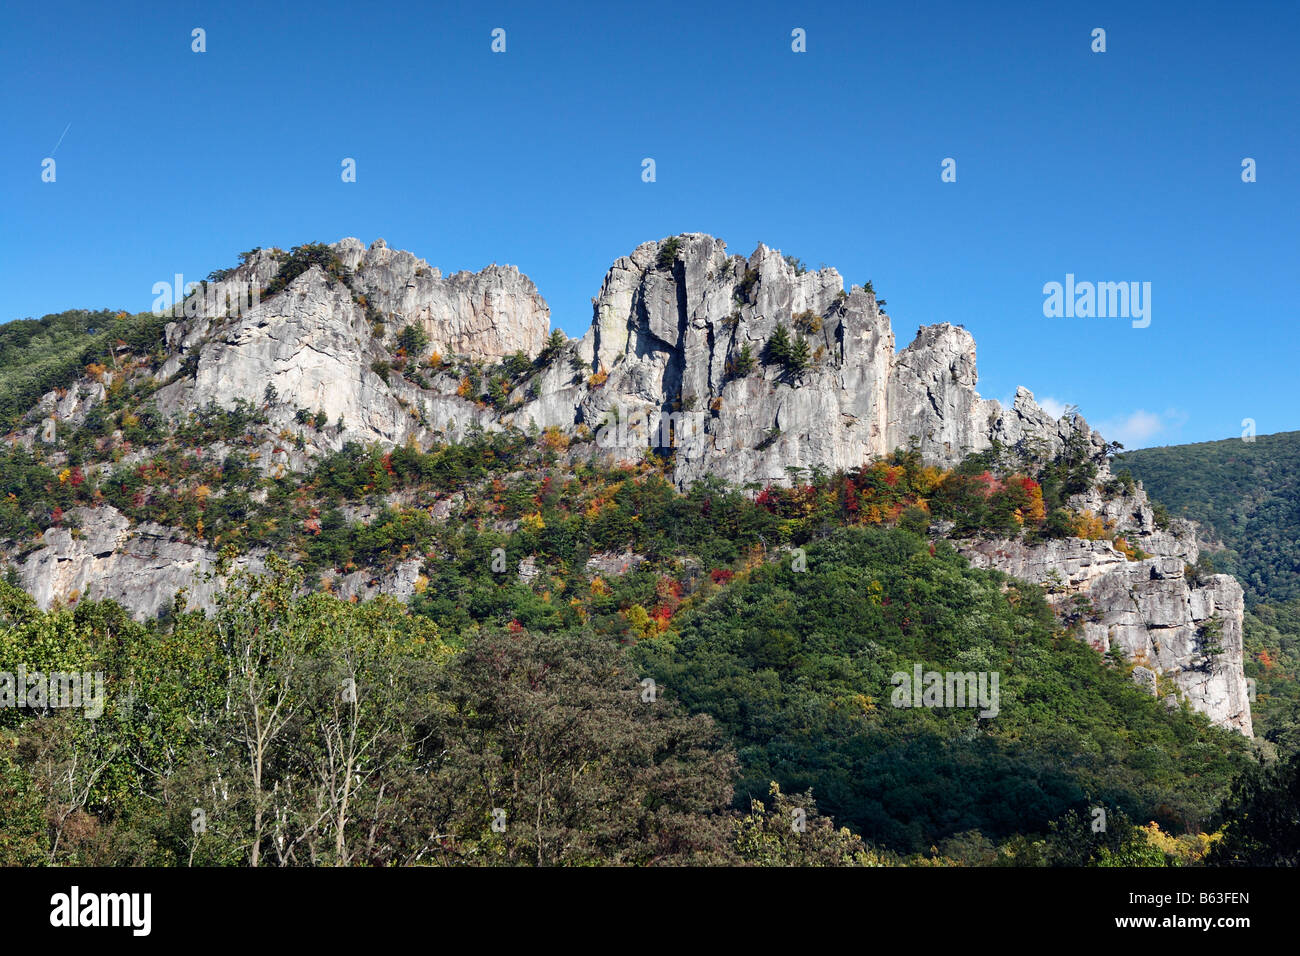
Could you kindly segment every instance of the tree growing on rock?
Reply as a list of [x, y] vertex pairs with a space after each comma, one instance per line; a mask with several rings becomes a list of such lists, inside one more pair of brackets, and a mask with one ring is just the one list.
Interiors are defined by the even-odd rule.
[[408, 324], [403, 329], [398, 338], [398, 345], [412, 358], [420, 357], [429, 344], [429, 338], [423, 327], [415, 324]]
[[778, 323], [766, 347], [766, 362], [780, 367], [787, 376], [795, 376], [809, 368], [811, 360], [809, 345], [802, 336], [792, 337], [782, 322]]

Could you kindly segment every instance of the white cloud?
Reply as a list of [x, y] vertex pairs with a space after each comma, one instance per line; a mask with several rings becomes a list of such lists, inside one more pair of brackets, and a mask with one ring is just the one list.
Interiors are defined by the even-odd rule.
[[[1185, 411], [1170, 407], [1161, 413], [1138, 409], [1127, 415], [1094, 422], [1084, 416], [1092, 428], [1109, 441], [1119, 441], [1126, 449], [1139, 448], [1158, 443], [1163, 444], [1176, 443], [1179, 431], [1189, 418]], [[1050, 396], [1034, 399], [1041, 408], [1055, 419], [1061, 418], [1069, 408], [1079, 409], [1069, 403]], [[1011, 407], [1013, 398], [1002, 399], [1001, 405], [1006, 408]]]
[[1062, 402], [1052, 397], [1046, 397], [1036, 400], [1040, 407], [1055, 419], [1059, 419], [1065, 412], [1068, 403]]
[[1121, 419], [1113, 419], [1095, 425], [1097, 431], [1108, 440], [1121, 442], [1125, 448], [1137, 448], [1150, 444], [1152, 439], [1168, 430], [1170, 425], [1180, 424], [1185, 417], [1172, 410], [1163, 415], [1140, 409]]

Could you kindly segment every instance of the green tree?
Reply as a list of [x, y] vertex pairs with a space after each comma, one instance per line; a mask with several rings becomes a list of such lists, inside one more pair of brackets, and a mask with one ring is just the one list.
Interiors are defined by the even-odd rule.
[[659, 269], [671, 269], [678, 255], [681, 245], [681, 241], [679, 237], [671, 237], [663, 243], [658, 254], [656, 264]]
[[445, 850], [447, 862], [493, 862], [540, 865], [605, 863], [716, 862], [729, 857], [728, 820], [723, 812], [731, 798], [735, 758], [708, 718], [684, 716], [670, 701], [648, 693], [627, 666], [616, 644], [581, 634], [558, 637], [522, 633], [487, 634], [475, 639], [446, 671], [439, 693], [446, 706], [427, 748], [439, 776], [459, 799], [441, 827], [455, 834]]
[[752, 373], [756, 365], [750, 344], [744, 343], [732, 363], [732, 373], [739, 378], [745, 377]]
[[766, 346], [765, 360], [770, 364], [783, 366], [788, 362], [792, 346], [791, 340], [788, 331], [783, 323], [778, 322]]
[[414, 324], [407, 324], [402, 330], [398, 338], [398, 345], [412, 358], [422, 357], [429, 344], [429, 338], [423, 326]]
[[1223, 836], [1209, 852], [1206, 862], [1210, 865], [1235, 866], [1279, 866], [1294, 867], [1300, 864], [1300, 753], [1286, 761], [1249, 769], [1236, 780], [1220, 811], [1220, 819], [1223, 824]]
[[539, 356], [539, 361], [543, 364], [549, 364], [559, 356], [566, 346], [568, 341], [562, 330], [557, 328], [552, 330]]
[[846, 828], [836, 828], [830, 820], [819, 813], [811, 791], [796, 795], [785, 795], [777, 782], [772, 782], [769, 791], [771, 807], [756, 799], [752, 800], [749, 813], [737, 819], [734, 825], [736, 852], [745, 863], [761, 866], [887, 866], [885, 857], [865, 845], [859, 837]]

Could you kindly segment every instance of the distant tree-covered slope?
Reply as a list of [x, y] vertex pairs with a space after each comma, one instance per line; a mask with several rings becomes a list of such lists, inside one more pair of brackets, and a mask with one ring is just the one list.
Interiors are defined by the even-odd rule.
[[1300, 431], [1258, 436], [1253, 443], [1239, 439], [1129, 451], [1116, 459], [1115, 471], [1129, 470], [1155, 501], [1165, 506], [1171, 514], [1197, 520], [1225, 544], [1227, 550], [1212, 554], [1217, 570], [1234, 574], [1244, 586], [1249, 606], [1265, 601], [1285, 602], [1300, 596]]
[[144, 313], [133, 316], [124, 312], [71, 310], [41, 318], [17, 320], [0, 325], [0, 430], [9, 430], [47, 391], [69, 385], [84, 374], [85, 366], [93, 362], [109, 360], [114, 353], [124, 348], [134, 352], [147, 352], [158, 347], [162, 327], [171, 319]]
[[1283, 756], [1300, 751], [1300, 599], [1284, 603], [1269, 603], [1258, 605], [1244, 615], [1245, 673], [1248, 679], [1254, 681], [1255, 697], [1251, 705], [1255, 736], [1271, 741]]

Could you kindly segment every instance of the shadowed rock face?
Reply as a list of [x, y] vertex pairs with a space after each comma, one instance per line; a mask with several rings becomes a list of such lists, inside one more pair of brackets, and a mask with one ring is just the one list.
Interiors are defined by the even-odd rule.
[[[265, 288], [281, 267], [272, 251], [258, 251], [165, 333], [169, 358], [155, 377], [168, 383], [154, 397], [164, 415], [182, 415], [211, 404], [229, 408], [241, 401], [264, 407], [270, 419], [261, 460], [266, 469], [306, 470], [315, 456], [354, 441], [392, 445], [462, 439], [470, 428], [591, 427], [597, 442], [573, 449], [614, 460], [639, 460], [648, 448], [673, 449], [673, 479], [682, 489], [710, 474], [742, 486], [790, 482], [792, 469], [851, 469], [914, 441], [928, 461], [949, 466], [993, 443], [1051, 454], [1079, 431], [1102, 460], [1106, 444], [1078, 418], [1053, 419], [1023, 387], [1009, 409], [978, 395], [975, 342], [965, 329], [947, 324], [923, 327], [901, 352], [873, 293], [855, 286], [847, 291], [834, 268], [801, 272], [779, 252], [761, 245], [747, 258], [728, 255], [724, 242], [701, 233], [641, 245], [610, 267], [595, 299], [592, 327], [513, 395], [514, 410], [504, 415], [457, 395], [458, 379], [429, 371], [426, 389], [375, 369], [391, 357], [391, 337], [410, 323], [426, 331], [430, 350], [489, 363], [516, 352], [537, 357], [548, 336], [549, 309], [531, 281], [511, 265], [446, 276], [410, 253], [348, 238], [331, 247], [350, 276], [346, 284], [314, 266], [291, 281], [279, 295], [242, 310], [229, 307], [244, 284]], [[1197, 555], [1192, 529], [1158, 530], [1141, 488], [1133, 496], [1105, 499], [1094, 488], [1074, 503], [1113, 523], [1150, 558], [1132, 562], [1106, 542], [1070, 540], [1027, 545], [1020, 541], [966, 542], [961, 548], [973, 563], [1047, 585], [1058, 608], [1080, 594], [1092, 603], [1083, 636], [1101, 651], [1119, 649], [1166, 694], [1170, 685], [1215, 722], [1252, 733], [1241, 663], [1242, 589], [1226, 575], [1195, 585], [1183, 573]], [[129, 528], [120, 514], [107, 507], [84, 513], [85, 539], [52, 528], [19, 569], [24, 586], [45, 606], [70, 594], [114, 598], [143, 617], [167, 607], [176, 588], [189, 587], [192, 604], [209, 606], [214, 585], [196, 583], [216, 556], [160, 527]], [[43, 422], [26, 440], [37, 441], [59, 421], [75, 426], [104, 396], [103, 385], [88, 380], [41, 400]], [[778, 323], [808, 344], [809, 365], [795, 374], [763, 358]], [[308, 431], [304, 449], [285, 450], [274, 439], [301, 410], [324, 413], [331, 425]], [[409, 596], [417, 566], [377, 583], [359, 571], [343, 584], [358, 595], [380, 589]], [[385, 316], [388, 340], [381, 338], [367, 316]]]

